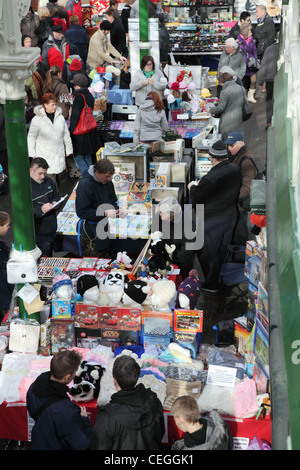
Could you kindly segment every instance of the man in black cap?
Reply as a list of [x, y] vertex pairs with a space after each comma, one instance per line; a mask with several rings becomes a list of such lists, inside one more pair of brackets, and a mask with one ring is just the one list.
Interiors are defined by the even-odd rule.
[[196, 204], [204, 204], [204, 243], [202, 249], [197, 254], [205, 280], [201, 290], [215, 292], [219, 290], [219, 275], [222, 263], [226, 254], [226, 250], [231, 241], [233, 232], [237, 218], [237, 201], [241, 182], [239, 170], [236, 165], [228, 160], [228, 153], [227, 146], [220, 140], [213, 144], [209, 151], [209, 157], [212, 167], [208, 173], [198, 182], [192, 181], [188, 186], [190, 193], [190, 199]]
[[89, 67], [90, 70], [96, 67], [125, 63], [127, 60], [127, 58], [121, 55], [121, 53], [114, 48], [110, 42], [107, 37], [111, 30], [111, 23], [107, 20], [103, 20], [100, 25], [100, 28], [93, 35], [90, 40], [87, 61], [87, 70]]
[[68, 40], [64, 36], [63, 28], [62, 25], [54, 25], [51, 30], [51, 33], [48, 38], [45, 42], [43, 46], [42, 53], [42, 61], [46, 66], [50, 68], [51, 66], [56, 65], [60, 67], [62, 72], [64, 63], [70, 55], [69, 46]]

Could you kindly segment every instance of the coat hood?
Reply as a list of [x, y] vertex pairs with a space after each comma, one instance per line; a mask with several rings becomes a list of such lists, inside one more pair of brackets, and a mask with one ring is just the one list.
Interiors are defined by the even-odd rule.
[[[34, 108], [34, 114], [37, 116], [42, 117], [46, 117], [46, 113], [45, 109], [43, 105], [39, 105]], [[58, 106], [55, 113], [55, 117], [62, 114], [62, 109]]]
[[158, 411], [156, 394], [153, 393], [150, 389], [146, 389], [143, 384], [138, 384], [134, 390], [126, 391], [121, 390], [111, 396], [111, 400], [109, 404], [99, 408], [104, 410], [110, 417], [123, 426], [135, 430], [139, 430], [148, 426], [157, 419]]
[[146, 99], [144, 103], [140, 106], [140, 109], [144, 111], [155, 111], [155, 109], [154, 104], [152, 99]]

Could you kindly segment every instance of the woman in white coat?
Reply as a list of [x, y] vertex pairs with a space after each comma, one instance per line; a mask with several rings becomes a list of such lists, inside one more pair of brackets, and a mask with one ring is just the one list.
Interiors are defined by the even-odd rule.
[[34, 108], [35, 115], [31, 121], [27, 137], [29, 157], [33, 158], [40, 157], [44, 158], [47, 162], [49, 166], [47, 175], [56, 182], [59, 187], [59, 176], [66, 168], [66, 157], [73, 155], [73, 147], [69, 131], [65, 120], [62, 114], [61, 108], [57, 106], [57, 99], [53, 93], [45, 93], [42, 98], [42, 104]]
[[162, 91], [167, 87], [167, 81], [164, 76], [161, 70], [155, 68], [155, 63], [153, 57], [145, 54], [141, 61], [141, 67], [133, 75], [130, 85], [130, 89], [135, 92], [135, 104], [138, 106], [142, 105], [148, 95], [148, 93], [154, 91], [158, 93], [161, 98]]

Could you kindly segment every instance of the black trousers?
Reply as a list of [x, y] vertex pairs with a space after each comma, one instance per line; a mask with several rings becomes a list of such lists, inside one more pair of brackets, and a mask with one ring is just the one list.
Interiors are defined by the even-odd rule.
[[266, 116], [267, 124], [271, 124], [272, 117], [273, 113], [273, 97], [274, 81], [266, 81]]
[[203, 248], [197, 252], [198, 259], [204, 276], [205, 281], [203, 285], [204, 288], [213, 289], [219, 289], [219, 276], [222, 264], [227, 253], [227, 248], [231, 241], [233, 232], [237, 219], [237, 214], [225, 218], [213, 220], [204, 220], [204, 241]]

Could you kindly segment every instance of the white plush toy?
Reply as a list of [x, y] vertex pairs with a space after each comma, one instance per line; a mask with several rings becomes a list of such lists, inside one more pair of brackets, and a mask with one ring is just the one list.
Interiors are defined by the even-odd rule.
[[111, 271], [105, 278], [103, 282], [105, 293], [109, 299], [110, 305], [114, 306], [118, 306], [122, 305], [122, 299], [124, 292], [124, 283], [129, 281], [127, 274], [121, 271]]
[[170, 302], [176, 293], [176, 286], [174, 282], [166, 279], [156, 281], [153, 285], [152, 288], [153, 293], [151, 297], [151, 301], [153, 308], [153, 310], [157, 311], [161, 311], [170, 312], [172, 311], [169, 305]]

